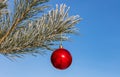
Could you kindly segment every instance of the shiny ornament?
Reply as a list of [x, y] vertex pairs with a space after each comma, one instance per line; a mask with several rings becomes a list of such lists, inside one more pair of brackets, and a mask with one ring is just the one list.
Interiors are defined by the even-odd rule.
[[61, 46], [59, 49], [57, 49], [52, 53], [51, 58], [51, 62], [54, 67], [61, 70], [67, 69], [71, 64], [72, 62], [72, 57], [69, 51], [65, 49]]

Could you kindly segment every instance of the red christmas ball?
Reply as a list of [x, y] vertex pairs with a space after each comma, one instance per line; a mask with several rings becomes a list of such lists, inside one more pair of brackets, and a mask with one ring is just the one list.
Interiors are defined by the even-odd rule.
[[67, 69], [71, 64], [72, 62], [72, 57], [69, 51], [61, 47], [62, 48], [57, 49], [52, 53], [51, 58], [51, 62], [54, 67], [61, 70]]

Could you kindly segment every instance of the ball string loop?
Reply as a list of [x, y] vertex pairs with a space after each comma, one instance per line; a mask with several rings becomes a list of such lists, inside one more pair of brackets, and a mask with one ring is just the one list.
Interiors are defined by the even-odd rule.
[[60, 44], [59, 48], [63, 48], [62, 43], [62, 33], [61, 31], [60, 38]]

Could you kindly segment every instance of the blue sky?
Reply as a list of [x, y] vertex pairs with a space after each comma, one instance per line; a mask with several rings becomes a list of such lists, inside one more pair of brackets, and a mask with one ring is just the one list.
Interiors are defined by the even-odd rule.
[[64, 47], [70, 51], [73, 57], [73, 62], [71, 66], [67, 69], [63, 71], [58, 70], [53, 67], [50, 62], [50, 59], [51, 53], [48, 52], [48, 54], [42, 56], [40, 55], [37, 57], [33, 57], [29, 55], [25, 56], [25, 58], [19, 59], [16, 60], [18, 61], [12, 62], [10, 61], [1, 55], [0, 58], [0, 77], [120, 77], [120, 28], [119, 24], [120, 16], [120, 0], [51, 0], [51, 1], [47, 3], [53, 6], [54, 8], [56, 4], [66, 3], [65, 4], [71, 7], [70, 12], [69, 10], [70, 15], [76, 15], [76, 14], [80, 15], [83, 19], [80, 23], [76, 25], [80, 30], [80, 36], [72, 36], [70, 37], [74, 40], [71, 42], [66, 42], [64, 43]]

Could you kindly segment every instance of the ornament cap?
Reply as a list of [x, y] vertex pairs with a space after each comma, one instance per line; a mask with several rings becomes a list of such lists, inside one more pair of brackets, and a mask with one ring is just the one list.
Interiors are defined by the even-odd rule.
[[59, 48], [63, 48], [62, 43], [59, 47]]

